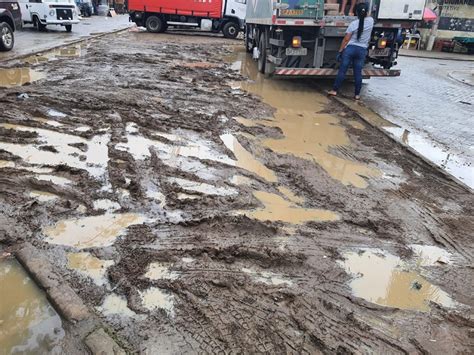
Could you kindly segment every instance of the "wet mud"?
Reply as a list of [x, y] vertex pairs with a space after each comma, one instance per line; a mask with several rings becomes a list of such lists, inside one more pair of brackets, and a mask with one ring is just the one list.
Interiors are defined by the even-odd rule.
[[[321, 94], [311, 81], [280, 81], [263, 78], [238, 42], [213, 37], [132, 32], [90, 41], [78, 51], [66, 50], [64, 55], [29, 59], [1, 70], [28, 68], [31, 78], [0, 88], [0, 205], [0, 251], [13, 252], [26, 240], [40, 249], [96, 315], [135, 353], [204, 353], [225, 352], [248, 353], [468, 353], [472, 342], [472, 265], [473, 195], [359, 119], [353, 112]], [[43, 75], [32, 81], [31, 70]]]

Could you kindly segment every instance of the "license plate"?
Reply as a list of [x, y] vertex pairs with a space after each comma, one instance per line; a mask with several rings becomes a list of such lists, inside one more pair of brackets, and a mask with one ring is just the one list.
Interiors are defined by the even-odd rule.
[[307, 54], [307, 48], [286, 48], [286, 55], [289, 56], [306, 56]]
[[373, 49], [369, 50], [369, 56], [372, 57], [382, 57], [389, 56], [390, 52], [390, 48], [384, 48], [382, 49]]

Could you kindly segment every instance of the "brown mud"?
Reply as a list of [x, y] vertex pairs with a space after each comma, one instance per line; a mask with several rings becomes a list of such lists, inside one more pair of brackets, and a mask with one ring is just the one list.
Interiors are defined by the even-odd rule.
[[424, 353], [429, 352], [466, 353], [472, 350], [472, 267], [473, 195], [359, 119], [351, 111], [320, 94], [310, 81], [279, 81], [266, 79], [255, 72], [255, 63], [232, 41], [202, 36], [153, 35], [133, 32], [90, 41], [80, 54], [11, 64], [21, 69], [28, 65], [45, 76], [31, 84], [0, 89], [0, 249], [13, 252], [26, 240], [41, 250], [83, 300], [133, 351], [148, 353], [223, 352], [250, 353]]

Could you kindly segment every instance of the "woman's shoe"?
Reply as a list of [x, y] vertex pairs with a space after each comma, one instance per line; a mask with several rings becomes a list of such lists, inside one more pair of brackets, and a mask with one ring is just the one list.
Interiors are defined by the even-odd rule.
[[332, 96], [337, 96], [337, 92], [335, 90], [331, 90], [327, 92], [327, 95]]

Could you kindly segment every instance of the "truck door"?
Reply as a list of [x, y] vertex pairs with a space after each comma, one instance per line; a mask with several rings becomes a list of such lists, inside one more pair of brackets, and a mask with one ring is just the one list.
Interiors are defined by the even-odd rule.
[[31, 16], [30, 12], [28, 8], [29, 0], [19, 0], [19, 4], [21, 12], [22, 17], [22, 21], [25, 23], [26, 22], [31, 22]]
[[424, 9], [426, 4], [426, 0], [380, 0], [377, 19], [409, 20], [422, 20]]
[[227, 0], [225, 11], [224, 15], [227, 16], [231, 17], [235, 17], [242, 21], [245, 20], [246, 14], [247, 0]]

